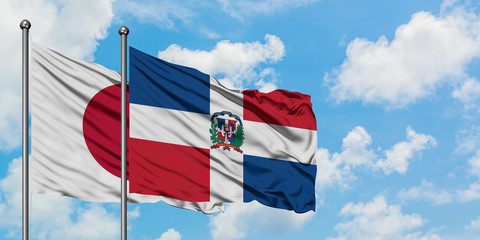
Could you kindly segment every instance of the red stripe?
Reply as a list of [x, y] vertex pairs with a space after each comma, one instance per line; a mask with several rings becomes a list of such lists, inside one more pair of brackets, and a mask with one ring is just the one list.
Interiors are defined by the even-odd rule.
[[312, 109], [312, 105], [310, 101], [310, 96], [301, 93], [282, 90], [276, 90], [269, 93], [262, 93], [256, 90], [243, 90], [244, 120], [259, 122], [264, 122], [270, 124], [280, 125], [313, 130], [317, 130], [315, 117]]
[[209, 201], [210, 195], [210, 150], [206, 149], [190, 147], [152, 141], [130, 138], [129, 143], [129, 152], [130, 192], [150, 195], [165, 196], [185, 201], [198, 202], [202, 202]]

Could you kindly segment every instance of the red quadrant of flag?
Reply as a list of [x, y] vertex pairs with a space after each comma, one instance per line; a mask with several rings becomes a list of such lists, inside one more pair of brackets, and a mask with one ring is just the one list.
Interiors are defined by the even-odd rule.
[[210, 201], [210, 150], [201, 148], [190, 147], [173, 144], [130, 138], [129, 143], [129, 158], [130, 184], [130, 192], [136, 193], [169, 197], [185, 201], [198, 202]]
[[316, 123], [315, 118], [310, 100], [310, 96], [296, 92], [291, 92], [284, 90], [277, 90], [267, 93], [263, 93], [256, 90], [245, 90], [243, 93], [244, 120], [293, 127], [313, 130], [317, 129]]

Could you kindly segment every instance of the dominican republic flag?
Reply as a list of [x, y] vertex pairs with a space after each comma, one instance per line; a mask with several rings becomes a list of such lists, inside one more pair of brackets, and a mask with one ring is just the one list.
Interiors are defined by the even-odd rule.
[[190, 202], [249, 202], [254, 200], [271, 207], [292, 210], [299, 213], [315, 210], [315, 183], [316, 171], [315, 154], [317, 142], [316, 122], [309, 96], [296, 92], [281, 90], [265, 93], [254, 90], [235, 91], [225, 88], [215, 79], [197, 70], [163, 61], [130, 47], [130, 125], [129, 152], [129, 186], [132, 193], [162, 196]]
[[[114, 71], [97, 64], [68, 58], [57, 52], [32, 42], [31, 76], [31, 99], [32, 105], [31, 116], [31, 171], [32, 191], [37, 193], [61, 195], [94, 202], [120, 202], [120, 196], [120, 92], [120, 75]], [[156, 196], [145, 194], [132, 194], [128, 195], [129, 201], [139, 203], [164, 201], [176, 207], [199, 210], [209, 214], [223, 209], [221, 203], [214, 204], [209, 202], [194, 202], [182, 201], [164, 196]], [[143, 174], [144, 170], [137, 172], [128, 169], [130, 177]]]

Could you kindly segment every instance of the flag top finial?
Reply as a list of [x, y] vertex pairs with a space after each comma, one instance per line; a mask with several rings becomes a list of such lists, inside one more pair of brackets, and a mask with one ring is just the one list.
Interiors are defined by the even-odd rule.
[[129, 33], [129, 29], [127, 28], [129, 27], [124, 26], [120, 27], [119, 31], [118, 31], [120, 35], [128, 35]]
[[[20, 26], [20, 27], [22, 30], [26, 28], [26, 29], [30, 29], [31, 25], [31, 23], [26, 19], [25, 19], [21, 21]], [[127, 31], [128, 33], [128, 28]]]

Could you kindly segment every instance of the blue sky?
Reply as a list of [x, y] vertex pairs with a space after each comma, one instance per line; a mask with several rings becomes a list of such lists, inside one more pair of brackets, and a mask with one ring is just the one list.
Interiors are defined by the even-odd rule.
[[[305, 0], [216, 1], [92, 0], [2, 0], [0, 4], [0, 25], [2, 32], [0, 53], [0, 184], [0, 239], [18, 239], [21, 235], [20, 186], [21, 32], [18, 25], [24, 17], [32, 21], [31, 40], [61, 52], [70, 57], [94, 61], [119, 72], [119, 26], [126, 25], [130, 28], [129, 45], [148, 53], [181, 64], [192, 66], [215, 76], [225, 84], [239, 88], [256, 88], [268, 91], [277, 88], [301, 92], [311, 95], [318, 128], [317, 175], [317, 212], [300, 215], [255, 204], [228, 204], [224, 213], [208, 216], [196, 212], [174, 208], [162, 203], [129, 205], [130, 239], [430, 239], [479, 239], [480, 233], [480, 6], [476, 1], [446, 0], [403, 1]], [[119, 204], [94, 204], [61, 197], [32, 195], [32, 230], [33, 239], [119, 239]]]

